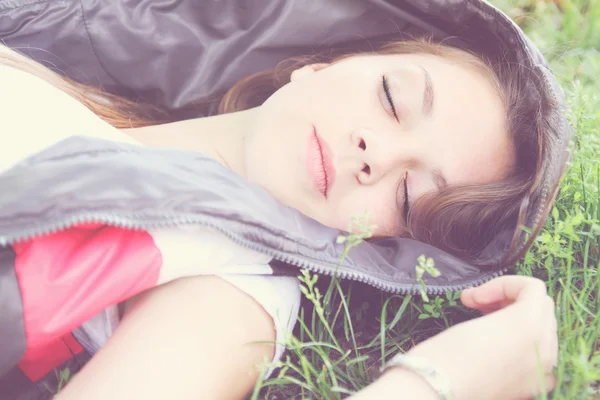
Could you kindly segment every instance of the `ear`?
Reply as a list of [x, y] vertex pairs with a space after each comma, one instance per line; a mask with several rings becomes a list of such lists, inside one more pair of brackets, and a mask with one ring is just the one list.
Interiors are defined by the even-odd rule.
[[331, 64], [323, 63], [317, 63], [313, 64], [309, 64], [302, 67], [293, 71], [290, 77], [291, 81], [296, 81], [294, 80], [300, 79], [313, 73], [323, 69], [329, 66]]

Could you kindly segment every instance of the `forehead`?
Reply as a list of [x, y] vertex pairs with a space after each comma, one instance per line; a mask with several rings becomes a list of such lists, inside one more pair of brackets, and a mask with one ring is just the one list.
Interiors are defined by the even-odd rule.
[[440, 133], [437, 141], [439, 146], [440, 162], [445, 162], [445, 168], [448, 181], [454, 183], [484, 183], [500, 179], [507, 175], [513, 163], [513, 150], [512, 141], [507, 130], [506, 111], [500, 90], [492, 71], [461, 58], [452, 58], [429, 55], [416, 55], [406, 58], [428, 70], [436, 92], [434, 107], [435, 111], [430, 122], [431, 128]]
[[508, 173], [513, 162], [512, 141], [507, 133], [506, 112], [499, 88], [492, 73], [466, 59], [458, 57], [445, 57], [427, 54], [401, 54], [395, 55], [372, 56], [373, 68], [381, 69], [383, 73], [394, 73], [413, 77], [413, 81], [418, 81], [408, 93], [418, 96], [424, 85], [423, 69], [427, 70], [433, 85], [435, 98], [431, 117], [423, 122], [421, 128], [431, 140], [431, 153], [436, 154], [437, 167], [443, 170], [449, 183], [484, 183], [499, 179]]

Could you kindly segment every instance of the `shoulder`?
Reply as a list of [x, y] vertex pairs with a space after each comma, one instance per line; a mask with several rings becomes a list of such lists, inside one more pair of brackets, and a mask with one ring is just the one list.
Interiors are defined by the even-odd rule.
[[236, 244], [224, 234], [216, 230], [204, 227], [191, 226], [189, 227], [162, 229], [151, 232], [157, 246], [163, 255], [163, 269], [170, 272], [162, 275], [161, 279], [170, 280], [167, 275], [177, 276], [212, 275], [219, 277], [242, 292], [259, 305], [272, 319], [276, 334], [276, 346], [274, 360], [279, 359], [283, 353], [286, 335], [293, 330], [300, 309], [301, 295], [298, 278], [294, 276], [273, 276], [269, 264], [271, 257]]
[[295, 276], [273, 276], [269, 264], [272, 258], [268, 255], [249, 249], [235, 242], [217, 229], [194, 225], [178, 227], [157, 229], [149, 232], [162, 258], [162, 265], [158, 285], [183, 277], [203, 275], [218, 276], [244, 292], [261, 304], [273, 318], [289, 319], [290, 314], [297, 314], [300, 296], [299, 283]]
[[158, 284], [165, 283], [182, 277], [198, 275], [235, 274], [272, 274], [271, 268], [267, 265], [271, 262], [271, 257], [238, 244], [217, 229], [194, 225], [155, 229], [148, 232], [152, 238], [156, 247], [160, 251], [163, 266]]
[[0, 172], [10, 167], [25, 158], [71, 136], [82, 135], [132, 143], [136, 143], [132, 139], [103, 121], [85, 106], [63, 90], [66, 82], [61, 76], [40, 64], [0, 44], [0, 127], [4, 133], [0, 139]]

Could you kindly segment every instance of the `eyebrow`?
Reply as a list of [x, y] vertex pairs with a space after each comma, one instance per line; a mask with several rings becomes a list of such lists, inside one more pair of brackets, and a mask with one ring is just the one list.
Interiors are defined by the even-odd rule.
[[438, 169], [434, 169], [432, 172], [434, 182], [439, 191], [440, 190], [448, 186], [447, 180], [446, 179], [442, 172]]
[[421, 66], [421, 68], [424, 74], [425, 82], [423, 98], [422, 110], [422, 114], [427, 117], [430, 116], [433, 109], [434, 99], [434, 90], [433, 85], [430, 74], [428, 72], [425, 68]]

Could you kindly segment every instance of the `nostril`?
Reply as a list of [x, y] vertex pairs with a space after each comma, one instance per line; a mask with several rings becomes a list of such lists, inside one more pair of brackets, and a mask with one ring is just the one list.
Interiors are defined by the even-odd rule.
[[362, 170], [362, 172], [367, 173], [365, 174], [370, 175], [371, 171], [370, 166], [366, 164], [365, 165]]
[[366, 150], [366, 144], [364, 140], [362, 139], [361, 138], [359, 145], [359, 146], [363, 151]]

